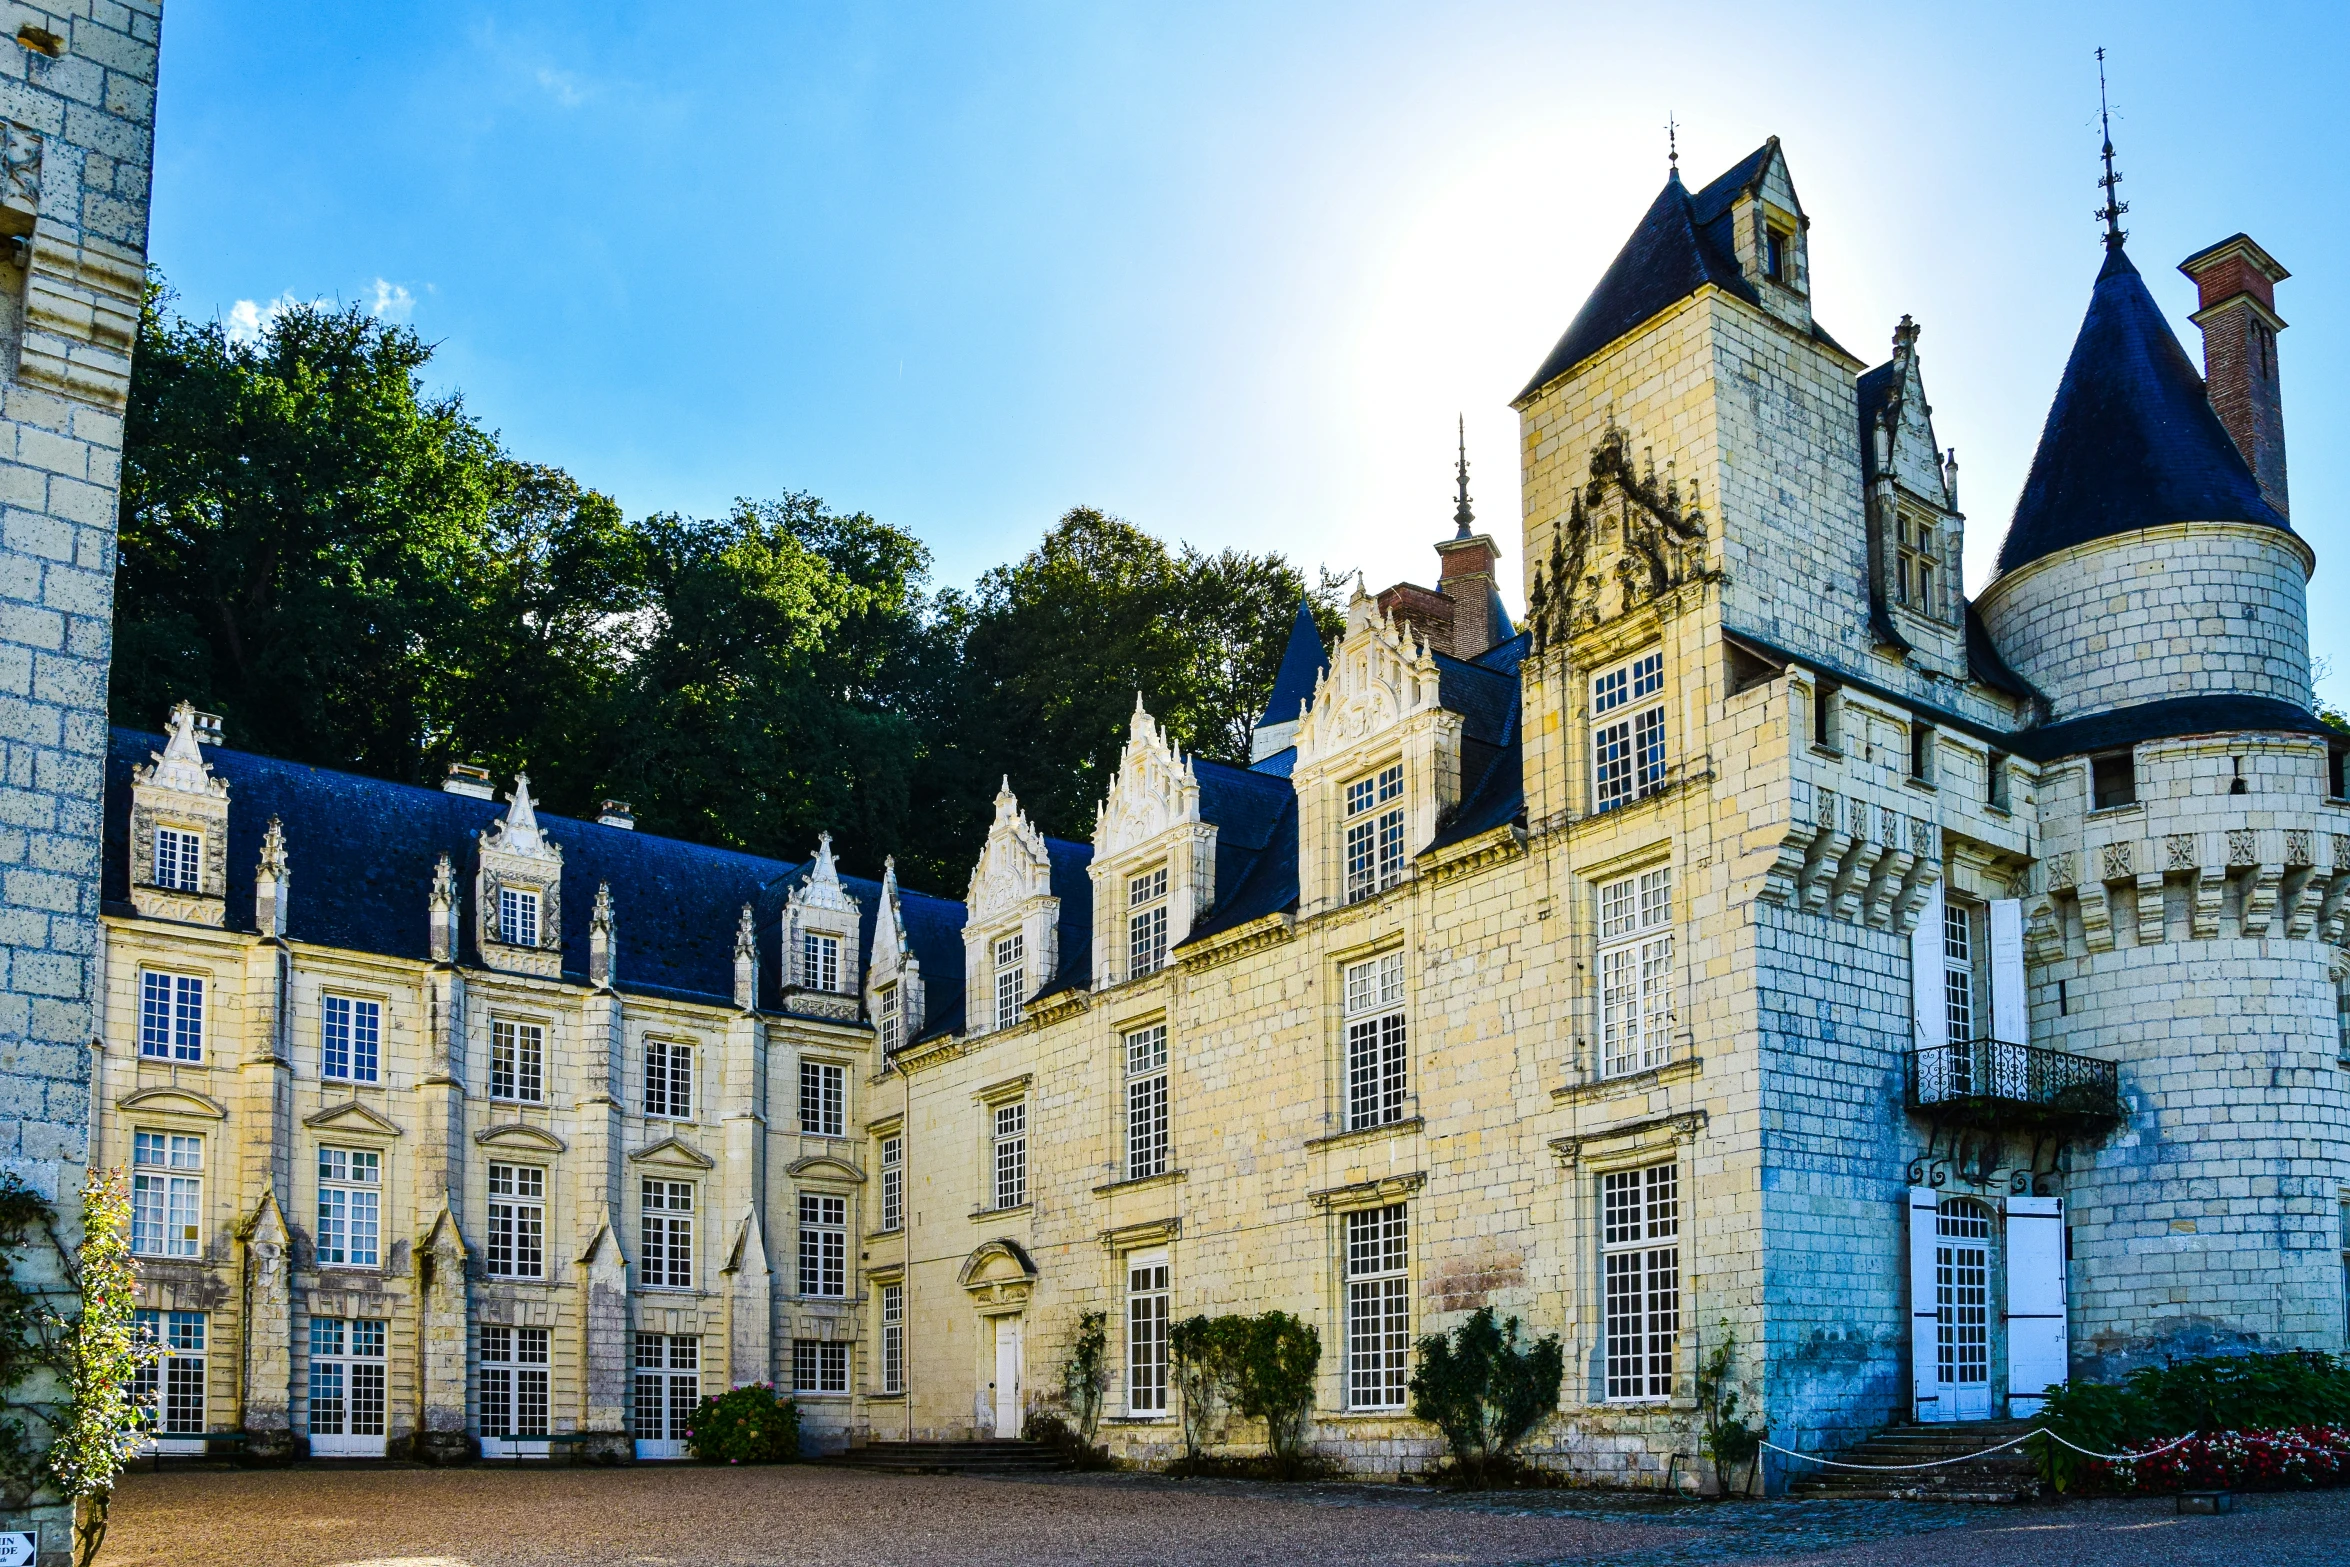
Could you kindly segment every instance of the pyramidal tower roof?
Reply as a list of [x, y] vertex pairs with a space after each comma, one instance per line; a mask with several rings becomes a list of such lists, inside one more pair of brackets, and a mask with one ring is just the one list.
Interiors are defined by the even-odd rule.
[[2110, 244], [1997, 562], [2001, 574], [2066, 548], [2107, 537], [2181, 521], [2240, 521], [2290, 530], [2288, 522], [2262, 496], [2256, 480], [2207, 399], [2204, 384], [2116, 236]]
[[1328, 663], [1310, 601], [1302, 598], [1267, 706], [1257, 728], [1297, 721], [1302, 706], [1312, 700], [1319, 677]]

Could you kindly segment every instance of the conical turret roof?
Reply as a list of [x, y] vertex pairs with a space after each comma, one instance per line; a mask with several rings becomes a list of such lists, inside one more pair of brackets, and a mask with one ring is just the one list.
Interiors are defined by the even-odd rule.
[[1297, 721], [1302, 706], [1312, 700], [1318, 680], [1328, 661], [1309, 599], [1302, 598], [1265, 712], [1256, 728]]
[[2124, 250], [2117, 243], [2110, 246], [1997, 561], [2001, 573], [2091, 540], [2181, 521], [2242, 521], [2290, 531], [2288, 521], [2263, 499], [2255, 478], [2208, 402], [2204, 384]]

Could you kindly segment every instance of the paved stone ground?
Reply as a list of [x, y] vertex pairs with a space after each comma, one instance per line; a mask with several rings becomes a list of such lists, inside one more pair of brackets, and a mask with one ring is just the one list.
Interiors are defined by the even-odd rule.
[[1554, 1492], [1466, 1499], [1395, 1485], [1252, 1485], [1105, 1474], [1012, 1480], [870, 1473], [815, 1467], [729, 1470], [680, 1465], [617, 1469], [403, 1469], [187, 1470], [127, 1475], [100, 1567], [705, 1567], [1090, 1567], [1094, 1564], [1438, 1564], [1603, 1563], [1611, 1567], [1696, 1567], [1753, 1562], [1844, 1567], [1991, 1567], [2156, 1562], [2194, 1567], [2283, 1567], [2350, 1560], [2350, 1492], [2248, 1497], [2232, 1517], [2179, 1517], [2167, 1500], [1997, 1507], [1854, 1502], [1691, 1504]]

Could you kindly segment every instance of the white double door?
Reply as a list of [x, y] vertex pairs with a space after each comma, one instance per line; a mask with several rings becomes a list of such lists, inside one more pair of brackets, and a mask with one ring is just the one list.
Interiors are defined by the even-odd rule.
[[1024, 1398], [1022, 1384], [1022, 1319], [1014, 1316], [994, 1319], [994, 1351], [995, 1373], [989, 1389], [993, 1415], [993, 1434], [1001, 1440], [1020, 1437], [1023, 1421]]
[[[2039, 1413], [2049, 1389], [2067, 1378], [2066, 1282], [2061, 1198], [2009, 1196], [2000, 1211], [1988, 1200], [1913, 1188], [1909, 1196], [1913, 1380], [1916, 1419], [1943, 1422], [1991, 1418], [1998, 1413], [2020, 1419]], [[1995, 1332], [2004, 1340], [2006, 1364], [2004, 1411], [1991, 1375]], [[2004, 1251], [2003, 1301], [1994, 1300], [1994, 1248]]]
[[312, 1317], [308, 1379], [308, 1431], [311, 1457], [383, 1457], [386, 1452], [386, 1396], [387, 1388], [386, 1323], [379, 1319], [343, 1319]]

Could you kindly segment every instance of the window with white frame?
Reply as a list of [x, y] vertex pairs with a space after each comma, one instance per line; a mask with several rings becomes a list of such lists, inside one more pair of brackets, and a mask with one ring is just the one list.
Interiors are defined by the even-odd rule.
[[1344, 995], [1347, 1059], [1347, 1129], [1363, 1130], [1403, 1119], [1407, 1098], [1408, 1029], [1405, 1006], [1404, 953], [1394, 952], [1345, 966]]
[[647, 1178], [641, 1182], [639, 1285], [649, 1289], [693, 1289], [694, 1190], [690, 1182]]
[[381, 1185], [381, 1155], [372, 1150], [321, 1147], [318, 1152], [318, 1191], [316, 1259], [320, 1266], [376, 1267], [379, 1263]]
[[143, 1058], [192, 1063], [202, 1061], [206, 980], [198, 976], [141, 970], [140, 1054]]
[[1166, 1024], [1156, 1023], [1124, 1034], [1127, 1118], [1126, 1179], [1139, 1180], [1167, 1173], [1169, 1151], [1169, 1082]]
[[799, 1197], [798, 1291], [802, 1296], [842, 1298], [846, 1295], [847, 1210], [846, 1197], [804, 1192]]
[[1664, 786], [1666, 771], [1665, 718], [1662, 653], [1654, 650], [1604, 671], [1592, 681], [1591, 700], [1596, 811], [1610, 810], [1655, 793]]
[[371, 1084], [380, 1078], [381, 1004], [376, 1000], [329, 995], [322, 999], [321, 1027], [322, 1077]]
[[1168, 1252], [1157, 1251], [1130, 1255], [1126, 1261], [1127, 1287], [1126, 1405], [1129, 1416], [1161, 1416], [1168, 1411], [1170, 1261]]
[[794, 1391], [801, 1394], [844, 1395], [849, 1392], [849, 1347], [848, 1343], [795, 1338], [793, 1342], [793, 1375]]
[[202, 1137], [145, 1130], [134, 1132], [132, 1248], [137, 1255], [196, 1258], [202, 1250], [202, 1185], [203, 1152]]
[[994, 1208], [1005, 1209], [1023, 1206], [1027, 1200], [1027, 1137], [1025, 1100], [995, 1106], [993, 1114], [992, 1164]]
[[801, 984], [806, 988], [829, 992], [840, 989], [840, 938], [834, 935], [804, 932], [802, 936], [802, 952]]
[[1018, 932], [996, 939], [993, 945], [995, 993], [995, 1029], [1009, 1029], [1019, 1022], [1021, 1005], [1025, 997], [1024, 935]]
[[1130, 878], [1128, 888], [1128, 979], [1137, 979], [1153, 973], [1165, 965], [1167, 950], [1167, 870], [1162, 866]]
[[894, 1232], [903, 1228], [904, 1160], [904, 1144], [902, 1135], [892, 1134], [881, 1139], [879, 1163], [880, 1173], [880, 1225], [882, 1232]]
[[308, 1429], [312, 1437], [380, 1437], [386, 1434], [387, 1350], [387, 1320], [312, 1316], [310, 1320], [308, 1383]]
[[1347, 1322], [1348, 1404], [1355, 1409], [1401, 1408], [1406, 1400], [1409, 1348], [1408, 1219], [1406, 1205], [1398, 1204], [1375, 1209], [1349, 1212], [1344, 1216]]
[[885, 1058], [893, 1054], [899, 1049], [902, 1039], [902, 1018], [900, 1010], [900, 989], [895, 983], [878, 988], [876, 995], [875, 1007], [881, 1052]]
[[640, 1332], [635, 1335], [632, 1435], [635, 1441], [682, 1443], [688, 1439], [693, 1413], [700, 1399], [699, 1339], [693, 1336]]
[[535, 1279], [544, 1276], [546, 1172], [542, 1167], [493, 1163], [488, 1168], [488, 1231], [486, 1253], [487, 1272], [496, 1277]]
[[490, 1098], [521, 1102], [544, 1102], [545, 1031], [542, 1025], [501, 1019], [493, 1021], [489, 1085]]
[[1398, 763], [1347, 783], [1345, 790], [1345, 856], [1347, 901], [1356, 901], [1393, 886], [1403, 878], [1405, 821], [1403, 767]]
[[649, 1117], [673, 1119], [691, 1119], [693, 1114], [694, 1052], [692, 1045], [680, 1042], [647, 1038], [643, 1051], [644, 1068], [643, 1113]]
[[150, 1428], [161, 1437], [202, 1435], [207, 1429], [206, 1416], [207, 1315], [199, 1311], [138, 1310], [133, 1323], [155, 1350], [153, 1357], [142, 1359], [133, 1375], [132, 1395], [146, 1412]]
[[1679, 1318], [1679, 1215], [1677, 1166], [1667, 1163], [1602, 1176], [1605, 1363], [1605, 1397], [1612, 1401], [1662, 1400], [1672, 1397]]
[[1964, 905], [1949, 901], [1944, 907], [1945, 1004], [1949, 1042], [1955, 1045], [1970, 1042], [1975, 1036], [1975, 970], [1974, 945], [1970, 910]]
[[153, 884], [164, 889], [194, 893], [201, 891], [201, 833], [171, 828], [158, 828], [154, 834], [153, 855]]
[[1674, 1019], [1672, 992], [1672, 888], [1670, 867], [1661, 867], [1603, 884], [1598, 890], [1602, 1076], [1611, 1076], [1654, 1068], [1670, 1060]]
[[838, 1138], [845, 1135], [845, 1068], [837, 1064], [803, 1061], [800, 1068], [800, 1127], [803, 1134]]
[[497, 892], [498, 941], [511, 946], [534, 947], [539, 946], [540, 928], [540, 894], [535, 890], [501, 886]]
[[880, 1391], [889, 1395], [904, 1391], [904, 1291], [902, 1283], [891, 1283], [880, 1286]]
[[550, 1330], [543, 1327], [518, 1327], [484, 1324], [480, 1329], [478, 1386], [479, 1435], [497, 1439], [536, 1439], [548, 1435]]

